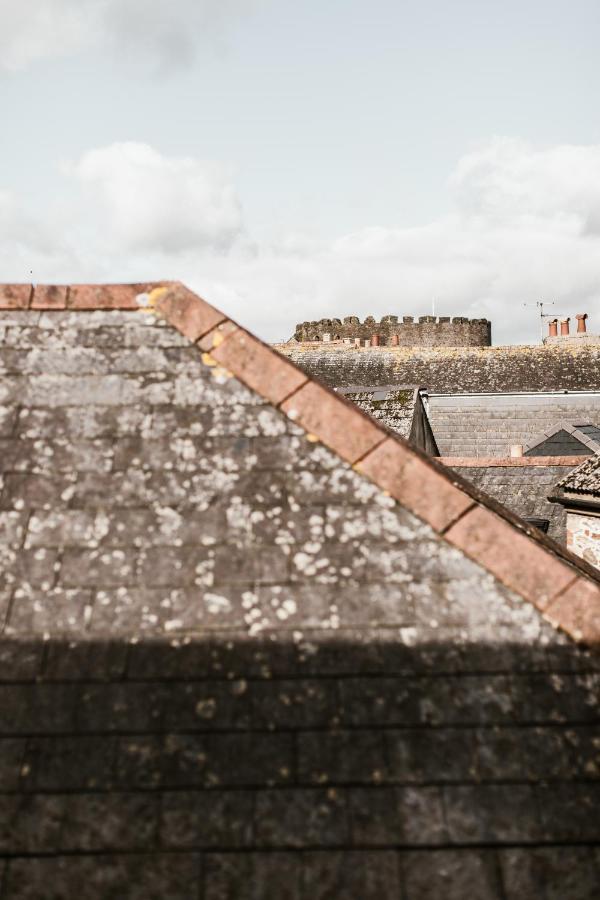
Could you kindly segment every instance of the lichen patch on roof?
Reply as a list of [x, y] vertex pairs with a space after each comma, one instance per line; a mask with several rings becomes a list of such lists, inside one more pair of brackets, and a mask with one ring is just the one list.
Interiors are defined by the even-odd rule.
[[556, 486], [557, 490], [565, 493], [582, 494], [592, 495], [596, 497], [600, 497], [600, 456], [594, 455], [568, 474], [567, 476], [560, 480]]

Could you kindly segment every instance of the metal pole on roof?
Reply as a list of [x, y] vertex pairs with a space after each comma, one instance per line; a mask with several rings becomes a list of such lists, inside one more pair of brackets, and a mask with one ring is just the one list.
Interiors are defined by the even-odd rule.
[[543, 312], [544, 306], [550, 305], [554, 305], [554, 301], [542, 301], [538, 300], [533, 304], [527, 303], [523, 303], [523, 307], [530, 307], [535, 305], [540, 311], [540, 334], [542, 344], [544, 339], [544, 318], [552, 318], [556, 316], [556, 313], [549, 314]]

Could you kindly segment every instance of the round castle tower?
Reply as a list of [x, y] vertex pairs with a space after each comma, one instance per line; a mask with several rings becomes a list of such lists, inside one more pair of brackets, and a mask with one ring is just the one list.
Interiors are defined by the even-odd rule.
[[460, 347], [484, 347], [491, 346], [491, 323], [486, 319], [470, 319], [462, 317], [445, 317], [421, 316], [416, 320], [411, 316], [403, 316], [401, 322], [398, 316], [386, 315], [378, 323], [373, 316], [368, 316], [362, 323], [357, 316], [349, 316], [341, 320], [337, 318], [300, 323], [296, 327], [292, 341], [301, 342], [354, 340], [367, 341], [374, 346], [381, 345], [407, 347], [413, 346], [432, 347], [437, 346]]

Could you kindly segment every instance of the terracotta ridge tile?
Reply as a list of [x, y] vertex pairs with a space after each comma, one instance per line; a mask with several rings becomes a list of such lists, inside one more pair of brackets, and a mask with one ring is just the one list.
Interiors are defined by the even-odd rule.
[[25, 310], [29, 308], [33, 294], [33, 285], [29, 283], [9, 283], [5, 284], [0, 284], [0, 310]]
[[555, 456], [515, 457], [438, 457], [437, 460], [444, 465], [453, 468], [481, 468], [504, 467], [526, 467], [577, 466], [590, 457], [589, 455], [580, 455], [578, 456]]

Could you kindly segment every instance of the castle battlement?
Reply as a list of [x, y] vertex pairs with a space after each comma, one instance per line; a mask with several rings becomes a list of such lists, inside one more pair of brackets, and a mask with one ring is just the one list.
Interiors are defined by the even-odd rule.
[[436, 346], [449, 346], [462, 347], [491, 345], [491, 323], [486, 319], [471, 319], [464, 317], [449, 317], [421, 316], [416, 319], [410, 316], [385, 315], [378, 321], [372, 316], [367, 316], [362, 323], [358, 316], [348, 316], [343, 319], [335, 318], [304, 322], [297, 325], [293, 340], [299, 342], [350, 340], [368, 341], [378, 345], [431, 347]]

